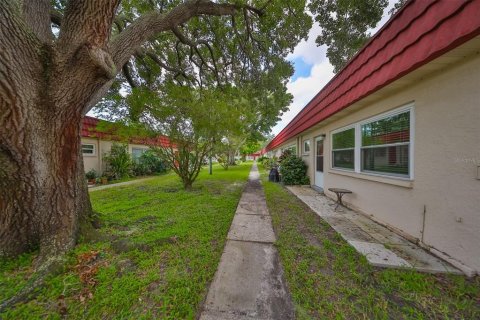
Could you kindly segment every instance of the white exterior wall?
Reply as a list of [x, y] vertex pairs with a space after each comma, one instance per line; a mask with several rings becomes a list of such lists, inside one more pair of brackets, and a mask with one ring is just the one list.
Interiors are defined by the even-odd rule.
[[81, 143], [84, 144], [93, 144], [94, 146], [94, 151], [95, 151], [93, 155], [89, 155], [85, 154], [83, 156], [84, 168], [85, 172], [87, 172], [93, 169], [99, 174], [102, 172], [100, 171], [101, 165], [101, 157], [99, 157], [99, 140], [94, 138], [81, 138]]
[[[83, 155], [84, 167], [85, 173], [93, 169], [97, 172], [97, 174], [101, 175], [105, 169], [105, 165], [103, 160], [103, 156], [111, 150], [111, 147], [114, 142], [115, 141], [101, 140], [93, 138], [82, 138], [81, 141], [82, 144], [95, 144], [95, 155]], [[148, 150], [150, 146], [139, 144], [128, 144], [128, 152], [132, 155], [132, 148], [135, 148]]]
[[[310, 154], [302, 156], [308, 164], [310, 179], [314, 184], [314, 137], [325, 134], [324, 178], [326, 195], [334, 197], [327, 189], [333, 187], [346, 188], [352, 190], [354, 194], [345, 196], [344, 201], [351, 206], [381, 222], [393, 227], [413, 239], [421, 240], [423, 230], [423, 244], [438, 250], [480, 273], [480, 171], [480, 127], [480, 55], [475, 56], [428, 76], [412, 85], [377, 101], [309, 133], [300, 135], [299, 141], [312, 138]], [[414, 175], [412, 180], [398, 179], [337, 170], [331, 168], [331, 131], [346, 126], [407, 104], [414, 102], [413, 163]], [[425, 228], [423, 229], [424, 210], [425, 208]], [[281, 146], [286, 147], [291, 140]]]

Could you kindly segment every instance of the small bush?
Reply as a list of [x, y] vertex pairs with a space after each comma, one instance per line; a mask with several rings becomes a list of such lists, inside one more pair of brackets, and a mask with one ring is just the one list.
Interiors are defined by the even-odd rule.
[[281, 169], [282, 181], [287, 185], [305, 185], [310, 184], [309, 179], [307, 175], [307, 166], [301, 158], [294, 155], [284, 158], [281, 163]]
[[262, 156], [258, 158], [257, 157], [257, 162], [262, 164], [264, 160], [268, 159], [268, 157], [266, 156]]
[[167, 166], [165, 162], [161, 158], [154, 150], [147, 150], [142, 154], [138, 160], [138, 163], [134, 163], [133, 167], [133, 171], [136, 176], [156, 174], [163, 173], [167, 171]]
[[218, 163], [226, 170], [228, 170], [229, 166], [230, 165], [228, 156], [227, 156], [224, 154], [220, 154], [216, 156]]
[[88, 171], [85, 175], [88, 180], [92, 180], [97, 178], [97, 173], [94, 169], [90, 169], [92, 170]]
[[103, 174], [114, 179], [118, 179], [130, 176], [132, 172], [132, 168], [133, 164], [129, 153], [128, 152], [128, 144], [123, 144], [113, 143], [110, 152], [103, 157], [106, 162], [107, 172]]
[[262, 161], [262, 163], [263, 167], [267, 170], [269, 170], [274, 167], [278, 166], [278, 161], [276, 157], [271, 157], [273, 158], [267, 158]]
[[284, 150], [280, 156], [278, 160], [279, 163], [281, 163], [287, 158], [294, 156], [293, 151], [290, 149], [286, 149], [288, 150]]

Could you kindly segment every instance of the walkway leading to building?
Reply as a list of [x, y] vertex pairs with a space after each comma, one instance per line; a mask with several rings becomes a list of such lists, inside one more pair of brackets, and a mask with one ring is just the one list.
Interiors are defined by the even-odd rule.
[[262, 186], [259, 180], [259, 173], [255, 163], [250, 173], [249, 180], [238, 205], [227, 239], [220, 263], [208, 293], [200, 319], [205, 320], [222, 319], [227, 320], [232, 319], [294, 319], [294, 310], [290, 295], [285, 284], [282, 267], [280, 263], [278, 253], [274, 245], [275, 237]]
[[370, 264], [381, 267], [402, 268], [413, 268], [419, 271], [435, 273], [452, 273], [461, 274], [461, 271], [423, 249], [363, 215], [347, 208], [343, 208], [338, 211], [334, 211], [335, 205], [334, 201], [308, 187], [298, 186], [290, 186], [286, 188], [306, 204], [324, 220], [361, 254], [365, 255]]

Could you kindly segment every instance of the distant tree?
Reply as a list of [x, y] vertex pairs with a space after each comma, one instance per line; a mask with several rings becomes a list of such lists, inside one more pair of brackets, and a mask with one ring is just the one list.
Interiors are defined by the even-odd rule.
[[140, 100], [145, 99], [146, 106], [139, 121], [145, 125], [149, 131], [156, 135], [160, 134], [169, 137], [170, 144], [156, 149], [169, 166], [180, 178], [186, 190], [191, 188], [208, 156], [226, 154], [226, 161], [221, 163], [227, 168], [234, 160], [234, 156], [245, 140], [252, 126], [267, 130], [268, 124], [277, 118], [279, 113], [289, 102], [291, 97], [283, 87], [283, 95], [277, 94], [281, 99], [274, 103], [276, 112], [270, 111], [270, 116], [260, 116], [264, 104], [258, 102], [259, 93], [253, 94], [249, 88], [226, 86], [219, 88], [194, 88], [176, 85], [172, 82], [167, 82], [156, 92], [149, 90], [143, 92], [138, 89], [131, 94], [138, 93], [140, 97], [134, 98], [130, 95], [124, 98], [122, 103], [136, 103]]
[[262, 149], [263, 141], [264, 143], [263, 139], [259, 141], [253, 140], [245, 141], [241, 149], [241, 153], [244, 155], [247, 155], [252, 154]]
[[222, 138], [219, 143], [216, 143], [215, 154], [219, 163], [224, 169], [228, 170], [229, 166], [236, 165], [236, 157], [238, 153], [246, 138], [244, 135], [233, 135], [227, 133], [227, 135]]

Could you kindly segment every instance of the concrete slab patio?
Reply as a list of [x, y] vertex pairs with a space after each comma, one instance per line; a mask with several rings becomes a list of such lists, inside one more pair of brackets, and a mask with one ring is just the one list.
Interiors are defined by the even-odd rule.
[[331, 199], [320, 193], [308, 187], [302, 186], [290, 186], [286, 188], [306, 204], [323, 219], [351, 245], [360, 253], [366, 256], [367, 260], [374, 266], [399, 268], [413, 268], [422, 272], [439, 273], [449, 273], [462, 274], [462, 272], [456, 268], [420, 247], [407, 240], [383, 226], [370, 219], [364, 215], [347, 208], [342, 208], [338, 211], [334, 211], [335, 206], [335, 202]]
[[236, 213], [230, 229], [220, 263], [208, 293], [200, 318], [202, 320], [221, 320], [260, 319], [264, 320], [277, 319], [294, 319], [294, 310], [292, 301], [284, 280], [282, 268], [277, 251], [273, 244], [276, 240], [267, 207], [256, 164], [253, 164], [248, 183], [239, 202]]

